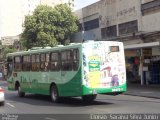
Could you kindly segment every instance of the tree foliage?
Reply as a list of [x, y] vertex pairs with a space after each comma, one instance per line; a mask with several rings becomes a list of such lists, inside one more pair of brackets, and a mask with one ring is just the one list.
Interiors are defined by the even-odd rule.
[[16, 49], [11, 47], [5, 47], [4, 52], [4, 56], [2, 57], [6, 58], [6, 56], [9, 52], [10, 53], [16, 52]]
[[15, 51], [17, 50], [13, 47], [11, 46], [7, 46], [1, 45], [0, 46], [1, 51], [0, 49], [1, 56], [0, 57], [1, 60], [0, 61], [2, 61], [6, 59], [6, 55], [9, 53], [17, 52]]
[[54, 46], [58, 44], [59, 43], [64, 44], [65, 42], [65, 40], [70, 39], [71, 35], [77, 31], [78, 27], [76, 23], [77, 23], [77, 18], [72, 12], [70, 7], [66, 4], [61, 4], [54, 7], [54, 8], [47, 6], [41, 5], [37, 7], [33, 13], [33, 15], [29, 15], [25, 17], [24, 28], [25, 28], [22, 34], [22, 38], [21, 38], [23, 45], [24, 46], [28, 49], [32, 47], [36, 47], [39, 46], [43, 47], [48, 46]]

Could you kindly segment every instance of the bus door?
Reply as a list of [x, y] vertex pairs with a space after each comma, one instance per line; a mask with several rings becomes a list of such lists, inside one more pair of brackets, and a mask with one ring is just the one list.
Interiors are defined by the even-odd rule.
[[67, 91], [65, 90], [70, 91], [71, 87], [68, 87], [68, 85], [64, 83], [66, 83], [70, 81], [71, 80], [72, 72], [72, 58], [71, 53], [72, 55], [71, 50], [64, 50], [66, 51], [62, 51], [61, 54], [61, 82], [65, 84], [64, 86], [63, 84], [64, 88], [62, 91]]
[[14, 89], [14, 83], [13, 85], [14, 81], [14, 80], [12, 76], [13, 70], [13, 61], [12, 57], [8, 57], [7, 59], [7, 63], [5, 65], [6, 74], [7, 76], [6, 75], [8, 82], [8, 88], [10, 89]]
[[61, 79], [63, 83], [66, 83], [63, 88], [65, 88], [61, 91], [67, 91], [69, 96], [71, 93], [71, 95], [75, 94], [76, 95], [79, 91], [80, 93], [81, 80], [80, 76], [81, 76], [78, 70], [79, 66], [79, 50], [77, 49], [69, 49], [71, 50], [66, 50], [61, 52]]

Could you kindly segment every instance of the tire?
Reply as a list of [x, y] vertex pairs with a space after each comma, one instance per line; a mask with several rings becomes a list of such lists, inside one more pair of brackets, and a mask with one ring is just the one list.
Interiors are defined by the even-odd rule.
[[94, 101], [96, 99], [97, 95], [84, 95], [83, 97], [82, 95], [82, 100], [86, 103], [90, 103]]
[[51, 99], [52, 101], [56, 103], [60, 102], [60, 99], [57, 87], [55, 86], [57, 85], [52, 85], [50, 93]]
[[18, 87], [18, 96], [20, 97], [24, 97], [25, 96], [25, 92], [22, 92], [21, 89], [20, 84]]

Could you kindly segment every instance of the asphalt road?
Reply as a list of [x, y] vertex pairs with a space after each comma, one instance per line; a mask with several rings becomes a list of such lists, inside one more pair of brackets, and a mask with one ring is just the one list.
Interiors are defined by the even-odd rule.
[[84, 104], [80, 98], [66, 98], [60, 103], [52, 103], [50, 97], [48, 96], [40, 95], [28, 94], [23, 98], [19, 98], [16, 91], [8, 91], [7, 88], [7, 83], [5, 82], [1, 82], [0, 80], [0, 84], [5, 90], [5, 96], [6, 100], [5, 102], [5, 106], [0, 106], [0, 113], [7, 114], [5, 113], [14, 114], [106, 114], [110, 113], [110, 114], [114, 113], [118, 114], [121, 113], [125, 114], [128, 113], [132, 114], [147, 113], [153, 114], [151, 113], [159, 113], [160, 109], [160, 100], [158, 99], [142, 97], [125, 95], [112, 96], [102, 95], [98, 95], [96, 101], [90, 104]]

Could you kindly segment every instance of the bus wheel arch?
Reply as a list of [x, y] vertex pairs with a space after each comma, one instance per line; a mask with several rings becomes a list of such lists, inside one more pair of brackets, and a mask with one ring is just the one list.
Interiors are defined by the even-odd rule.
[[18, 92], [18, 96], [20, 97], [24, 97], [25, 96], [25, 92], [23, 92], [21, 91], [21, 87], [19, 81], [16, 81], [15, 86], [15, 90], [19, 91]]
[[60, 100], [58, 89], [56, 84], [54, 83], [53, 82], [50, 86], [50, 95], [53, 102], [58, 103]]

